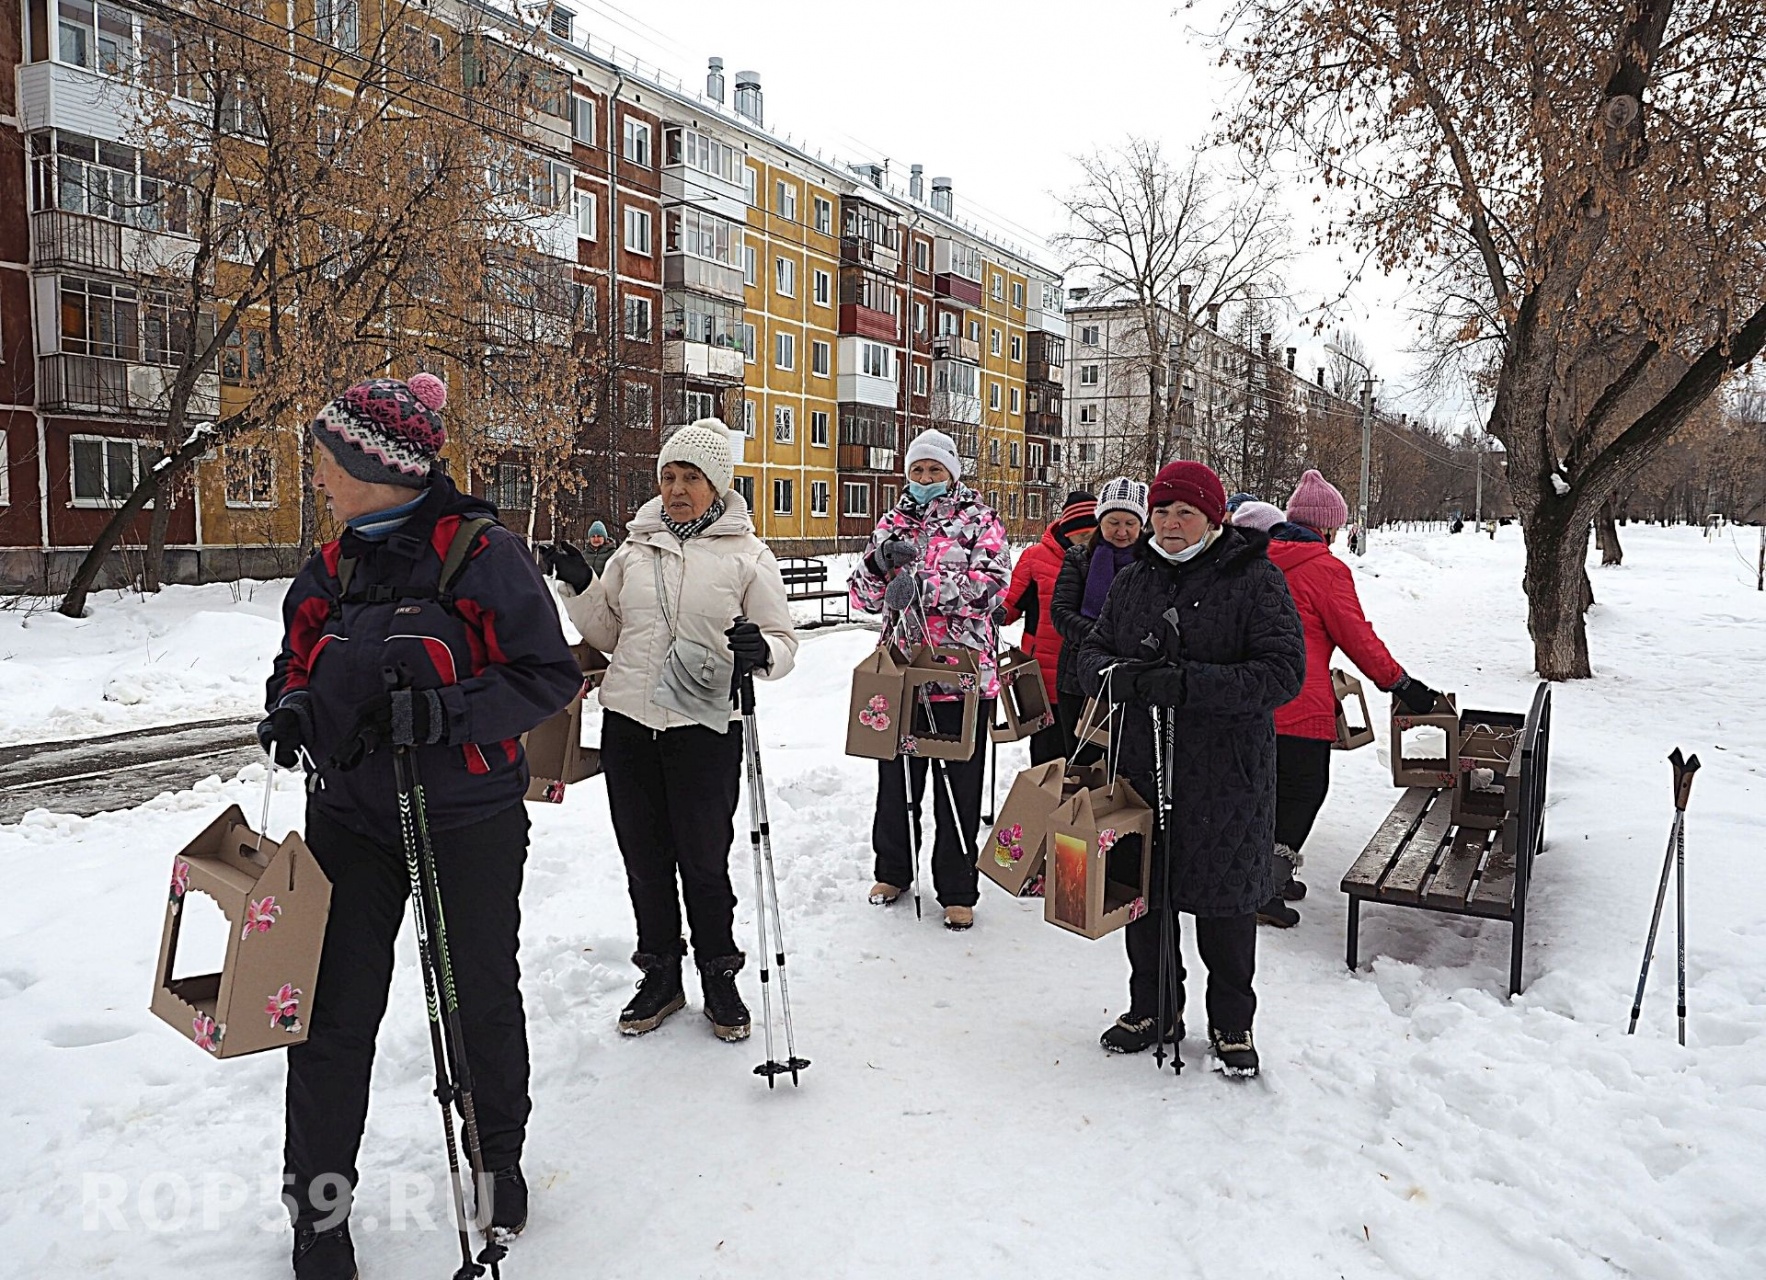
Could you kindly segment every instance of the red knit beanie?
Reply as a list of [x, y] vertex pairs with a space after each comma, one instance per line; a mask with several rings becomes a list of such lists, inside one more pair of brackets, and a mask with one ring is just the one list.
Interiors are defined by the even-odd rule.
[[1341, 493], [1315, 469], [1308, 469], [1287, 502], [1286, 515], [1288, 520], [1317, 530], [1338, 529], [1348, 522], [1348, 507]]
[[1161, 468], [1152, 484], [1148, 500], [1150, 509], [1180, 501], [1186, 503], [1205, 515], [1211, 524], [1220, 525], [1224, 519], [1226, 508], [1226, 494], [1220, 477], [1209, 467], [1193, 461], [1175, 461]]

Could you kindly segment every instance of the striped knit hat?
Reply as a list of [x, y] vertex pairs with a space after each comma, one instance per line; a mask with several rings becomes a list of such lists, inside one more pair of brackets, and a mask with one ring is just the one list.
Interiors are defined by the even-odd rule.
[[1095, 496], [1085, 491], [1073, 491], [1068, 494], [1064, 505], [1051, 527], [1057, 538], [1070, 540], [1095, 528], [1097, 521], [1095, 513]]
[[1096, 511], [1097, 519], [1101, 522], [1106, 515], [1114, 511], [1124, 511], [1133, 515], [1144, 524], [1148, 516], [1148, 487], [1145, 483], [1126, 477], [1119, 477], [1106, 481], [1100, 488]]
[[323, 408], [311, 426], [314, 433], [349, 475], [366, 482], [424, 489], [447, 438], [438, 412], [448, 399], [446, 384], [433, 374], [419, 373], [406, 382], [393, 379], [374, 379], [354, 385]]

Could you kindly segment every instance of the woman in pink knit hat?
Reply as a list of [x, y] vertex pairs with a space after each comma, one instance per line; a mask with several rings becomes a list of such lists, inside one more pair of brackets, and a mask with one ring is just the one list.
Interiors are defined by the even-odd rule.
[[1391, 656], [1364, 615], [1348, 565], [1331, 553], [1330, 545], [1349, 517], [1343, 495], [1316, 470], [1307, 470], [1287, 503], [1286, 521], [1270, 528], [1269, 558], [1283, 571], [1302, 620], [1307, 653], [1305, 683], [1299, 696], [1275, 712], [1277, 771], [1274, 871], [1278, 892], [1258, 912], [1259, 922], [1287, 928], [1298, 922], [1299, 913], [1287, 904], [1304, 896], [1305, 886], [1293, 876], [1302, 861], [1300, 852], [1328, 792], [1331, 747], [1336, 738], [1335, 701], [1330, 678], [1331, 659], [1339, 646], [1365, 675], [1418, 713], [1434, 706], [1436, 691], [1407, 675]]

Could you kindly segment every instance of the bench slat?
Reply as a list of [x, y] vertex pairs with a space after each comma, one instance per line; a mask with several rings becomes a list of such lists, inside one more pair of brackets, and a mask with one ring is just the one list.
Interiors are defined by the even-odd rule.
[[1373, 896], [1387, 868], [1415, 827], [1432, 792], [1429, 788], [1408, 788], [1341, 881], [1341, 892], [1363, 896]]
[[1426, 906], [1458, 910], [1465, 909], [1468, 894], [1489, 843], [1490, 831], [1483, 829], [1462, 827], [1456, 832], [1449, 852], [1434, 876], [1424, 890], [1422, 900]]
[[1378, 896], [1380, 900], [1413, 903], [1420, 902], [1422, 886], [1448, 833], [1452, 819], [1451, 791], [1437, 791], [1431, 808], [1381, 884]]
[[1515, 854], [1504, 836], [1504, 831], [1498, 830], [1482, 875], [1467, 900], [1467, 906], [1507, 918], [1512, 915], [1516, 878]]

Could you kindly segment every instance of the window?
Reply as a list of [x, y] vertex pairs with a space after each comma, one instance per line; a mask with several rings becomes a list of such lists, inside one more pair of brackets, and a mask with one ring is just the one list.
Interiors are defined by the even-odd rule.
[[860, 354], [861, 372], [868, 376], [893, 380], [894, 376], [891, 357], [891, 349], [884, 345], [872, 342], [861, 342], [859, 346]]
[[1080, 463], [1090, 463], [1096, 461], [1097, 445], [1091, 442], [1079, 442], [1077, 446]]
[[745, 201], [750, 208], [758, 208], [757, 189], [757, 171], [745, 165], [742, 168], [741, 179], [744, 191]]
[[1020, 465], [1021, 453], [1021, 446], [1019, 442], [1014, 441], [1009, 444], [1009, 465], [1015, 469]]
[[648, 342], [651, 338], [651, 301], [644, 298], [628, 297], [624, 300], [625, 336], [629, 339]]
[[1009, 393], [1009, 411], [1013, 414], [1019, 414], [1022, 408], [1021, 399], [1021, 390], [1016, 387], [1012, 387]]
[[755, 436], [756, 409], [753, 399], [745, 399], [743, 403], [742, 426], [744, 437], [752, 440]]
[[689, 423], [717, 415], [716, 398], [713, 393], [689, 390], [685, 393], [684, 400], [685, 418]]
[[595, 127], [596, 105], [594, 99], [575, 97], [572, 104], [572, 135], [575, 140], [592, 146], [595, 141]]
[[929, 269], [929, 243], [924, 240], [916, 240], [914, 244], [913, 264], [916, 271], [925, 272]]
[[826, 518], [829, 513], [829, 484], [824, 481], [812, 481], [811, 485], [810, 502], [811, 502], [810, 513], [812, 517]]
[[795, 444], [794, 416], [794, 410], [792, 406], [780, 405], [774, 408], [773, 440], [775, 444], [784, 445]]
[[996, 357], [1002, 355], [1002, 331], [997, 328], [990, 328], [990, 354]]
[[1001, 392], [1002, 388], [999, 382], [990, 380], [989, 387], [989, 409], [995, 411], [1000, 410], [1002, 399]]
[[996, 512], [1000, 509], [999, 495], [997, 490], [988, 490], [986, 496], [986, 504]]
[[752, 476], [736, 476], [733, 481], [732, 487], [742, 498], [752, 512], [753, 506], [753, 490], [754, 482]]
[[999, 440], [993, 439], [988, 442], [988, 458], [990, 465], [997, 466], [1000, 461], [1000, 455]]
[[1050, 444], [1050, 460], [1052, 464], [1059, 465], [1062, 460], [1062, 447], [1060, 443], [1056, 442]]
[[923, 334], [927, 331], [927, 308], [925, 303], [916, 301], [913, 305], [912, 315], [913, 319], [913, 331], [916, 335]]
[[978, 343], [980, 339], [980, 321], [971, 319], [968, 324], [968, 337], [970, 341]]
[[149, 230], [159, 230], [171, 211], [175, 230], [184, 230], [182, 213], [167, 208], [165, 184], [150, 176], [136, 177], [142, 156], [133, 148], [59, 130], [53, 136], [53, 152], [47, 132], [33, 135], [37, 207], [59, 209], [139, 226]]
[[776, 479], [773, 483], [773, 513], [779, 515], [788, 515], [792, 513], [793, 507], [793, 481], [788, 479]]
[[668, 253], [682, 253], [728, 266], [746, 262], [746, 245], [740, 225], [706, 210], [693, 207], [674, 207], [667, 210], [664, 217], [665, 226], [664, 251]]
[[628, 117], [624, 120], [623, 133], [623, 152], [625, 159], [643, 167], [649, 168], [651, 162], [650, 133], [650, 125]]
[[77, 507], [101, 507], [119, 504], [126, 499], [140, 478], [156, 461], [160, 450], [148, 441], [74, 435], [70, 441], [71, 491], [73, 505]]
[[832, 282], [830, 273], [819, 269], [814, 271], [813, 286], [813, 299], [817, 305], [827, 307], [830, 303]]
[[574, 13], [567, 9], [554, 7], [550, 16], [550, 28], [552, 35], [561, 40], [568, 42], [573, 39], [573, 33]]
[[531, 475], [527, 467], [518, 462], [505, 460], [491, 464], [485, 471], [484, 497], [501, 511], [527, 511], [533, 508], [533, 487]]
[[1004, 301], [1004, 277], [997, 273], [991, 273], [990, 286], [990, 297], [996, 301]]
[[1022, 310], [1025, 303], [1025, 286], [1023, 282], [1013, 282], [1011, 286], [1011, 301], [1014, 309]]
[[746, 363], [755, 363], [757, 358], [756, 333], [755, 326], [750, 323], [743, 323], [741, 327], [742, 333], [741, 343]]
[[1099, 366], [1095, 364], [1088, 364], [1080, 366], [1080, 386], [1096, 386], [1099, 382]]
[[1016, 520], [1018, 516], [1019, 498], [1018, 492], [1014, 491], [1008, 494], [1007, 514], [1008, 519]]
[[1098, 421], [1098, 406], [1093, 404], [1078, 405], [1077, 420], [1081, 425], [1095, 425]]
[[1010, 340], [1010, 358], [1014, 363], [1023, 361], [1023, 336], [1014, 334]]
[[125, 74], [132, 69], [135, 59], [135, 50], [132, 15], [126, 10], [102, 3], [93, 6], [92, 0], [64, 0], [59, 6], [59, 61], [111, 74]]
[[774, 212], [789, 220], [796, 220], [797, 190], [795, 186], [779, 179], [776, 184]]
[[1044, 453], [1043, 445], [1038, 442], [1033, 442], [1028, 445], [1028, 455], [1029, 465], [1033, 468], [1038, 468], [1043, 465]]
[[925, 364], [916, 362], [913, 366], [913, 394], [923, 396], [927, 394], [928, 386], [927, 368]]
[[795, 369], [795, 335], [790, 333], [777, 333], [775, 337], [775, 367], [785, 370]]
[[578, 237], [594, 242], [597, 238], [597, 198], [594, 192], [578, 190], [574, 194], [577, 231]]
[[255, 382], [263, 377], [265, 372], [265, 334], [260, 331], [242, 331], [236, 328], [224, 344], [221, 359], [221, 379], [232, 386]]
[[821, 197], [815, 197], [814, 202], [814, 227], [817, 232], [823, 234], [832, 234], [833, 210], [831, 202]]
[[315, 32], [317, 39], [346, 52], [354, 52], [358, 46], [358, 18], [355, 0], [315, 0]]
[[651, 215], [645, 211], [628, 208], [625, 211], [625, 247], [629, 251], [649, 257], [652, 252], [651, 229]]
[[775, 260], [775, 290], [780, 296], [795, 297], [795, 262], [782, 256]]
[[897, 502], [898, 488], [895, 484], [879, 484], [879, 510], [887, 510], [893, 508]]
[[705, 133], [678, 126], [669, 126], [664, 132], [664, 163], [670, 166], [683, 165], [730, 184], [745, 183], [741, 153], [731, 144], [718, 141]]
[[829, 443], [829, 414], [825, 411], [811, 411], [811, 445], [817, 447], [827, 447]]
[[63, 276], [59, 279], [61, 341], [60, 348], [63, 352], [121, 359], [136, 359], [138, 352], [139, 315], [137, 291], [130, 286]]
[[812, 374], [825, 378], [830, 375], [831, 357], [831, 347], [829, 343], [815, 340], [812, 344]]
[[1085, 346], [1094, 347], [1099, 346], [1100, 333], [1099, 326], [1093, 325], [1081, 326], [1080, 333], [1080, 343]]
[[870, 513], [869, 499], [870, 495], [868, 484], [853, 482], [843, 482], [842, 487], [843, 494], [842, 515], [849, 517], [868, 517]]
[[[180, 362], [191, 346], [183, 312], [172, 294], [161, 290], [150, 290], [145, 293], [140, 310], [143, 357], [148, 364], [172, 365]], [[262, 374], [262, 353], [259, 347], [258, 374]]]
[[758, 285], [757, 251], [756, 247], [751, 245], [744, 245], [744, 278], [745, 284], [752, 287]]
[[1040, 521], [1043, 517], [1043, 498], [1040, 493], [1032, 492], [1026, 495], [1025, 502], [1026, 518], [1033, 521]]
[[627, 423], [632, 426], [647, 427], [654, 423], [652, 387], [646, 383], [628, 381], [624, 385], [624, 404]]

